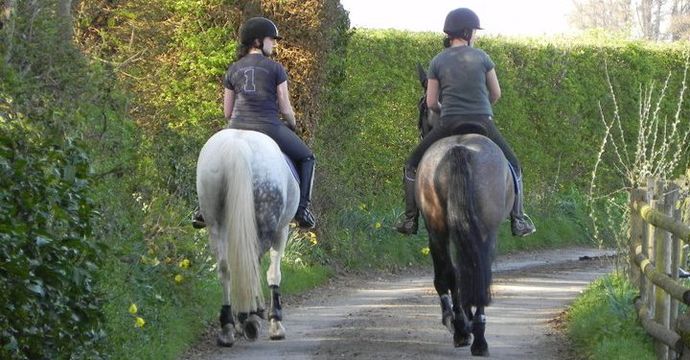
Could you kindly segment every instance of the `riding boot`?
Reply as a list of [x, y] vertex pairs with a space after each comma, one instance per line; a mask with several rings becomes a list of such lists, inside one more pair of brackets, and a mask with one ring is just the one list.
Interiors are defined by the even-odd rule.
[[193, 216], [192, 220], [192, 224], [193, 228], [198, 229], [200, 229], [206, 227], [206, 225], [202, 215], [199, 209], [197, 208]]
[[405, 210], [404, 217], [399, 220], [395, 227], [398, 232], [407, 235], [416, 234], [418, 229], [418, 221], [419, 213], [415, 198], [415, 182], [414, 171], [404, 170], [403, 178], [405, 197]]
[[516, 187], [517, 189], [513, 208], [510, 215], [511, 219], [511, 225], [512, 235], [522, 237], [535, 233], [536, 229], [531, 219], [524, 213], [523, 202], [523, 186], [522, 177], [516, 177]]
[[300, 179], [300, 201], [298, 209], [295, 215], [295, 219], [299, 227], [304, 228], [311, 228], [315, 227], [315, 220], [313, 215], [310, 211], [309, 208], [311, 201], [311, 195], [313, 184], [313, 177], [315, 166], [315, 158], [311, 156], [300, 162], [298, 168]]

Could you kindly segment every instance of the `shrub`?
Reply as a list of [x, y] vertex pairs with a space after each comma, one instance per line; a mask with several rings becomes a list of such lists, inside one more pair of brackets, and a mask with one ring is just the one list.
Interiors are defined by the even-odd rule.
[[0, 288], [0, 303], [4, 304], [0, 311], [0, 359], [67, 358], [99, 359], [103, 339], [101, 306], [102, 296], [94, 289], [95, 275], [106, 249], [92, 238], [92, 229], [95, 215], [89, 194], [89, 164], [84, 152], [72, 141], [54, 137], [29, 123], [23, 115], [14, 113], [6, 96], [0, 94], [0, 210]]

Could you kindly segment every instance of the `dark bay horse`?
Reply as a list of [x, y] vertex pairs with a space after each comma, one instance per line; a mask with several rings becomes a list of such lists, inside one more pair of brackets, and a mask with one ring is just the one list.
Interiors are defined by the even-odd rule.
[[[279, 288], [281, 280], [280, 264], [287, 240], [289, 223], [295, 214], [299, 200], [299, 186], [277, 144], [270, 137], [258, 132], [242, 130], [226, 129], [215, 134], [206, 142], [198, 158], [196, 180], [200, 209], [207, 225], [210, 243], [216, 257], [218, 273], [223, 290], [223, 304], [220, 314], [221, 331], [218, 336], [218, 344], [222, 346], [233, 346], [238, 329], [249, 340], [257, 339], [264, 312], [264, 301], [260, 276], [260, 256], [268, 251], [270, 255], [270, 265], [267, 272], [267, 282], [271, 291], [269, 314], [269, 337], [273, 340], [284, 339], [285, 331], [282, 325], [282, 313]], [[239, 326], [235, 328], [235, 320], [239, 321]]]
[[[460, 347], [469, 345], [473, 335], [471, 354], [479, 356], [488, 356], [489, 352], [485, 337], [486, 317], [483, 309], [491, 303], [492, 264], [494, 257], [499, 226], [509, 215], [514, 202], [515, 190], [509, 164], [500, 148], [488, 138], [480, 134], [471, 133], [447, 137], [436, 142], [427, 150], [416, 171], [416, 201], [424, 219], [429, 236], [429, 246], [434, 268], [434, 286], [440, 298], [443, 324], [453, 333], [454, 345]], [[425, 121], [434, 114], [420, 107], [420, 120]]]

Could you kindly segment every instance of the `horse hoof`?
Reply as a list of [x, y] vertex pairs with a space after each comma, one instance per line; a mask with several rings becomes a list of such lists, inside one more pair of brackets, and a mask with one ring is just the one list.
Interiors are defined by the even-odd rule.
[[249, 317], [242, 325], [244, 336], [250, 341], [255, 341], [258, 337], [261, 326], [260, 322], [260, 318], [256, 315], [250, 315]]
[[269, 331], [269, 336], [271, 340], [281, 340], [285, 339], [285, 329], [280, 321], [273, 319], [270, 320]]
[[456, 348], [459, 347], [464, 347], [470, 345], [471, 335], [469, 334], [465, 334], [463, 335], [456, 332], [453, 337], [454, 337], [454, 345]]
[[226, 324], [221, 330], [218, 334], [217, 341], [217, 346], [229, 347], [233, 347], [235, 340], [235, 329], [233, 324]]
[[475, 349], [472, 346], [471, 353], [474, 356], [488, 357], [489, 356], [489, 352], [488, 348], [480, 349]]

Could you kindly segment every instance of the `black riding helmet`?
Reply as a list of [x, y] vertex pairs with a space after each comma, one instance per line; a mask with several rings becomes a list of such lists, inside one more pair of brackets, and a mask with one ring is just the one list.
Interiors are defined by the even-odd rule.
[[445, 20], [443, 32], [450, 35], [462, 33], [465, 30], [481, 29], [479, 17], [471, 10], [467, 8], [459, 8], [449, 12]]
[[266, 37], [274, 38], [279, 40], [283, 38], [279, 36], [277, 25], [268, 19], [263, 17], [253, 17], [248, 20], [241, 26], [240, 33], [240, 42], [245, 45], [251, 46], [254, 40], [258, 38], [261, 42]]

